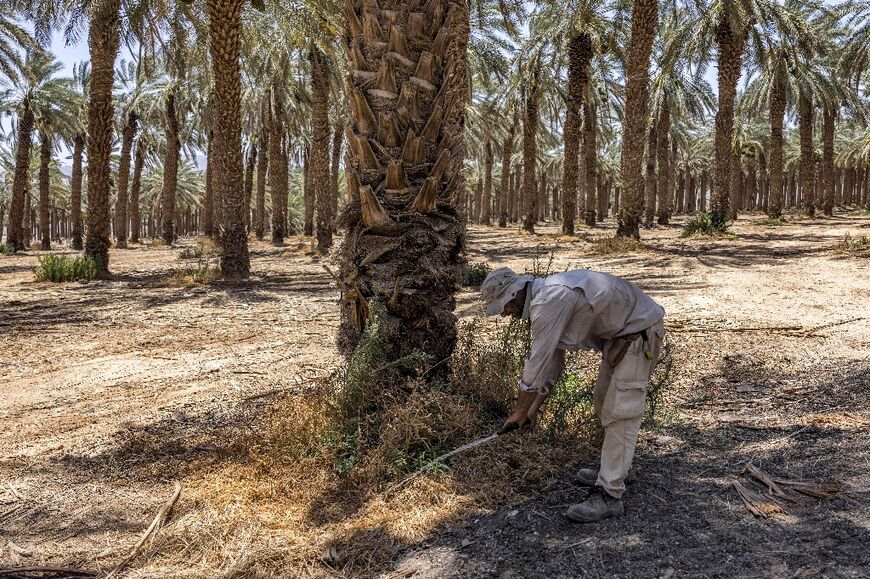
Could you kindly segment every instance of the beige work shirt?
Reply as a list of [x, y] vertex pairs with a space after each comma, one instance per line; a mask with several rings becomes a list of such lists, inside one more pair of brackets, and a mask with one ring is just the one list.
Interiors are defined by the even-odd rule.
[[584, 349], [602, 350], [606, 341], [615, 337], [639, 332], [652, 326], [664, 318], [664, 309], [631, 282], [609, 274], [585, 270], [575, 270], [537, 279], [530, 282], [522, 318], [531, 320], [532, 346], [526, 359], [520, 384], [521, 389], [546, 394], [559, 378], [564, 368], [564, 352]]

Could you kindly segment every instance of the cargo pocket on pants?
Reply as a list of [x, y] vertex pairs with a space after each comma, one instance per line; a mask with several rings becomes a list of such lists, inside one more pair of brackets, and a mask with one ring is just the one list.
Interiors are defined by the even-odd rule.
[[612, 392], [611, 400], [605, 402], [605, 406], [602, 410], [602, 422], [605, 426], [613, 421], [632, 419], [641, 417], [644, 411], [645, 399], [649, 381], [615, 381], [611, 386]]

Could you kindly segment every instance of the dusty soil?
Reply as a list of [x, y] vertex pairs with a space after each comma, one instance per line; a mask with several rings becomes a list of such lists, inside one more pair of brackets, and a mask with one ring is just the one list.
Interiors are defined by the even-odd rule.
[[[611, 225], [564, 239], [549, 225], [534, 237], [492, 228], [470, 228], [468, 259], [522, 269], [552, 251], [555, 270], [584, 266], [629, 277], [667, 309], [678, 376], [657, 429], [643, 431], [636, 461], [640, 477], [627, 494], [625, 517], [584, 527], [566, 523], [561, 513], [586, 494], [570, 480], [584, 456], [540, 488], [523, 488], [521, 502], [461, 514], [462, 525], [436, 525], [423, 541], [406, 545], [380, 577], [812, 577], [864, 577], [870, 575], [870, 409], [870, 256], [836, 249], [845, 234], [870, 236], [870, 216], [853, 214], [825, 220], [799, 220], [780, 227], [762, 227], [746, 216], [733, 229], [735, 236], [716, 239], [680, 239], [677, 227], [644, 231], [644, 250], [609, 253], [588, 242], [612, 234]], [[173, 520], [190, 521], [207, 510], [195, 491], [231, 460], [221, 450], [227, 429], [245, 429], [279, 392], [298, 391], [339, 362], [333, 342], [338, 316], [336, 289], [306, 240], [293, 240], [283, 249], [256, 243], [252, 249], [253, 278], [245, 284], [189, 284], [184, 272], [196, 264], [179, 260], [176, 249], [143, 246], [111, 252], [113, 279], [85, 284], [45, 284], [32, 281], [38, 252], [0, 259], [0, 566], [53, 565], [106, 570], [124, 558], [172, 490], [172, 479], [181, 478], [184, 489]], [[778, 478], [842, 483], [842, 489], [827, 500], [804, 499], [767, 518], [755, 518], [746, 508], [731, 483], [753, 484], [741, 473], [749, 461]], [[154, 565], [162, 545], [158, 537], [131, 565], [129, 577], [249, 577], [236, 560], [174, 558], [174, 567]], [[252, 537], [238, 532], [212, 538], [241, 559]], [[461, 293], [456, 313], [465, 318], [480, 315], [482, 306], [474, 290]]]

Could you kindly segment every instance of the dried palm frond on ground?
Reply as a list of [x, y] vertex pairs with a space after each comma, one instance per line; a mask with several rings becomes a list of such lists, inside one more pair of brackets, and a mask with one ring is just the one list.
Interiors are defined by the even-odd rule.
[[744, 471], [753, 479], [764, 486], [766, 490], [761, 491], [746, 487], [737, 480], [731, 481], [749, 511], [759, 517], [767, 518], [775, 514], [784, 514], [786, 510], [783, 501], [794, 504], [798, 503], [807, 496], [818, 499], [827, 499], [842, 490], [842, 486], [839, 482], [825, 483], [818, 483], [806, 481], [795, 481], [784, 479], [774, 478], [752, 463], [748, 463]]

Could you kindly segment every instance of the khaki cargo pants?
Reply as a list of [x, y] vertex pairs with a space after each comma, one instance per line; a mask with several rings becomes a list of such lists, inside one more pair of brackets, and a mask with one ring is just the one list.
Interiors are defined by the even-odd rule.
[[[613, 368], [608, 364], [605, 350], [593, 394], [593, 401], [605, 432], [597, 484], [612, 496], [620, 499], [625, 489], [624, 480], [631, 466], [637, 442], [638, 433], [642, 420], [650, 375], [658, 360], [665, 331], [663, 320], [649, 329], [649, 342], [645, 344], [643, 339], [638, 339], [630, 345], [623, 359]], [[645, 349], [651, 353], [651, 360], [645, 356]]]

